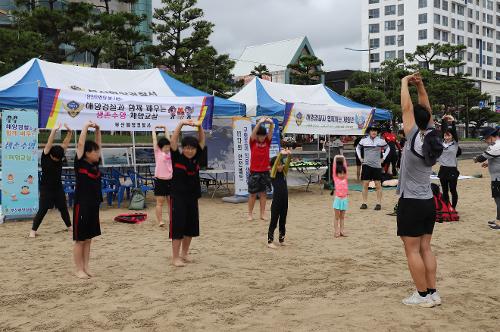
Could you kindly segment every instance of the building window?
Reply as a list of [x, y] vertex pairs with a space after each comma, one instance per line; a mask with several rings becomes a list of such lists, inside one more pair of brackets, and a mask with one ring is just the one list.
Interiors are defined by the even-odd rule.
[[434, 29], [434, 39], [438, 41], [441, 39], [441, 31], [438, 29]]
[[476, 54], [475, 64], [476, 62], [476, 64], [480, 64], [480, 58], [479, 54]]
[[487, 79], [490, 79], [491, 81], [492, 77], [492, 71], [488, 70], [487, 73]]
[[379, 25], [380, 24], [369, 24], [369, 32], [372, 33], [379, 33], [380, 30]]
[[457, 13], [460, 15], [464, 16], [465, 14], [465, 6], [459, 5], [457, 5]]
[[427, 39], [427, 30], [425, 29], [421, 30], [419, 30], [418, 33], [418, 38], [419, 40], [423, 40]]
[[385, 54], [385, 60], [391, 60], [396, 58], [396, 51], [386, 51]]
[[427, 14], [425, 13], [421, 14], [419, 14], [418, 17], [418, 23], [421, 24], [426, 24], [427, 22]]
[[468, 25], [468, 29], [466, 30], [470, 33], [473, 33], [474, 29], [474, 23], [469, 22]]
[[478, 79], [480, 76], [480, 69], [478, 68], [476, 68], [476, 75], [475, 75]]
[[456, 42], [456, 35], [452, 33], [451, 36], [451, 43], [455, 44]]
[[418, 3], [418, 8], [423, 8], [427, 7], [427, 0], [419, 0]]
[[493, 15], [488, 14], [486, 17], [486, 22], [489, 24], [493, 24]]
[[437, 24], [441, 24], [441, 16], [438, 14], [434, 14], [434, 23]]
[[376, 62], [380, 62], [380, 58], [379, 53], [371, 53], [370, 56], [370, 62], [372, 63]]
[[385, 46], [389, 46], [396, 45], [396, 36], [386, 36], [385, 39]]
[[398, 27], [398, 31], [404, 31], [404, 20], [402, 19], [397, 21], [399, 22], [397, 23]]
[[457, 44], [461, 45], [465, 45], [465, 37], [463, 36], [457, 35]]
[[468, 75], [472, 75], [472, 67], [467, 67], [467, 73]]
[[469, 37], [468, 39], [467, 37], [467, 46], [469, 47], [473, 47], [473, 39]]
[[492, 10], [493, 10], [493, 1], [489, 0], [487, 2], [487, 9]]
[[440, 0], [434, 0], [434, 7], [436, 8], [440, 8]]
[[385, 14], [386, 16], [391, 15], [395, 15], [396, 13], [396, 5], [387, 5], [389, 6], [385, 6]]
[[398, 45], [399, 47], [404, 46], [404, 35], [400, 35], [397, 37], [398, 43]]
[[498, 59], [496, 59], [496, 67], [500, 67], [500, 58]]
[[500, 40], [500, 31], [497, 31], [496, 34], [496, 39], [499, 40]]
[[373, 38], [375, 39], [370, 39], [370, 48], [376, 48], [380, 47], [380, 42], [379, 38]]
[[469, 7], [468, 12], [468, 16], [469, 18], [473, 18], [473, 11], [474, 13], [473, 9], [470, 9]]
[[490, 66], [494, 65], [493, 64], [493, 58], [489, 56], [487, 58], [487, 62], [486, 64]]
[[446, 16], [442, 16], [442, 25], [447, 27], [448, 25], [448, 17]]
[[456, 21], [453, 17], [451, 20], [451, 26], [452, 28], [456, 28]]
[[467, 60], [468, 62], [472, 62], [473, 60], [473, 54], [471, 52], [467, 52]]
[[443, 0], [442, 3], [442, 8], [444, 11], [448, 11], [448, 2], [447, 0]]
[[445, 31], [442, 31], [442, 35], [441, 35], [443, 43], [444, 42], [448, 42], [449, 40], [449, 32]]
[[369, 19], [378, 18], [380, 17], [380, 12], [378, 8], [376, 9], [370, 9], [369, 12]]
[[489, 52], [493, 52], [493, 43], [489, 43], [488, 41], [487, 46], [487, 51]]
[[379, 2], [379, 0], [369, 0], [369, 4], [378, 4]]
[[388, 31], [392, 30], [396, 30], [396, 21], [392, 20], [393, 21], [386, 21], [385, 24], [385, 30]]
[[402, 59], [403, 61], [404, 57], [404, 50], [398, 50], [398, 59]]
[[499, 81], [500, 81], [500, 72], [496, 72], [496, 80]]
[[500, 45], [496, 45], [496, 52], [497, 54], [500, 53]]
[[403, 16], [404, 14], [404, 4], [398, 4], [398, 16]]
[[460, 20], [457, 20], [457, 29], [460, 30], [464, 31], [465, 29], [465, 25], [464, 21]]

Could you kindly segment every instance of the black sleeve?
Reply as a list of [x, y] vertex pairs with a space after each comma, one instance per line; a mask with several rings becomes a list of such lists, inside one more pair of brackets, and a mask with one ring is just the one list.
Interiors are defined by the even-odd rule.
[[179, 160], [180, 155], [181, 155], [178, 149], [176, 150], [171, 150], [171, 155], [172, 163], [173, 163]]
[[479, 155], [475, 157], [475, 160], [480, 163], [483, 162], [484, 162], [488, 159], [482, 155]]
[[461, 156], [462, 152], [462, 148], [461, 150], [460, 146], [458, 146], [456, 156], [457, 157]]

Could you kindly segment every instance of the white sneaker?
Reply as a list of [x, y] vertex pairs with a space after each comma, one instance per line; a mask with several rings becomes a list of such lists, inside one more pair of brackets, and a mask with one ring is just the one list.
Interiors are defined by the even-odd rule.
[[416, 305], [427, 308], [431, 308], [434, 307], [434, 303], [431, 298], [431, 295], [429, 294], [425, 297], [420, 296], [418, 292], [416, 291], [410, 296], [409, 297], [402, 300], [402, 303], [406, 305]]
[[437, 291], [432, 294], [431, 293], [431, 298], [435, 305], [441, 305], [442, 301], [440, 296], [438, 292]]

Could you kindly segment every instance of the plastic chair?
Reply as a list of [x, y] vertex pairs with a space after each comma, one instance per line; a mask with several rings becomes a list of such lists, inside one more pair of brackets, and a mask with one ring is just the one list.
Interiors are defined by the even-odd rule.
[[113, 198], [118, 192], [118, 189], [114, 179], [106, 178], [103, 177], [101, 181], [102, 189], [102, 194], [107, 196], [107, 200], [108, 206], [112, 206]]
[[137, 188], [141, 189], [146, 195], [148, 191], [154, 191], [154, 178], [150, 178], [144, 177], [137, 173], [131, 170], [127, 172], [129, 176], [132, 181], [132, 183], [137, 184]]
[[[120, 208], [122, 202], [124, 197], [125, 191], [127, 195], [127, 199], [131, 198], [130, 197], [130, 189], [135, 187], [134, 186], [134, 181], [132, 181], [129, 175], [125, 175], [121, 173], [117, 170], [113, 168], [111, 172], [112, 177], [115, 181], [115, 185], [117, 185], [117, 194], [118, 208]], [[127, 179], [131, 180], [129, 184], [125, 184], [121, 182], [121, 179], [127, 180]]]

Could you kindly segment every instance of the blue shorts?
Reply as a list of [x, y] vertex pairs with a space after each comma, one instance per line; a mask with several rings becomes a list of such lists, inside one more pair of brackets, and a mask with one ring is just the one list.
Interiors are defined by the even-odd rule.
[[346, 196], [345, 198], [335, 197], [335, 199], [333, 203], [333, 208], [337, 210], [346, 211], [348, 208], [348, 199]]

